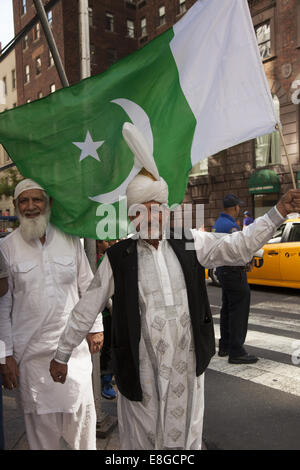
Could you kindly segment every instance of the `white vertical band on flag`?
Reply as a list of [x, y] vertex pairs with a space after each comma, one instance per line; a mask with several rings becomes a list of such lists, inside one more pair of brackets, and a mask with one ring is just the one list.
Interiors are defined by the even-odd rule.
[[174, 36], [170, 45], [178, 69], [181, 88], [197, 121], [192, 147], [191, 161], [193, 165], [201, 160], [222, 150], [254, 138], [274, 131], [277, 120], [271, 95], [260, 56], [247, 0], [199, 0], [174, 27]]

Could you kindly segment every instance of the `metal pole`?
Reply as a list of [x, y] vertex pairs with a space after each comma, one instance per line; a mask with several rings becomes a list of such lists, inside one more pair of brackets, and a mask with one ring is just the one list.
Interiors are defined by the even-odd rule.
[[48, 20], [42, 0], [33, 0], [36, 10], [44, 31], [53, 59], [63, 87], [69, 87], [69, 83], [65, 71], [58, 49], [56, 43], [50, 26]]
[[297, 189], [296, 183], [292, 167], [286, 144], [285, 141], [282, 130], [281, 123], [277, 123], [275, 127], [276, 127], [277, 130], [279, 130], [280, 135], [284, 148], [288, 163], [291, 175], [293, 187], [293, 189]]

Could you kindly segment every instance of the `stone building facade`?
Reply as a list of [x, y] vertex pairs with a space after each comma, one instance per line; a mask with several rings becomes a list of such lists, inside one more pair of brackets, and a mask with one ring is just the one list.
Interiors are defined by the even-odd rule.
[[[292, 186], [292, 180], [287, 160], [279, 135], [276, 131], [273, 135], [267, 136], [235, 146], [209, 158], [205, 165], [198, 165], [192, 170], [186, 195], [185, 202], [205, 204], [205, 229], [210, 230], [222, 208], [222, 197], [228, 193], [235, 193], [245, 204], [243, 210], [247, 209], [256, 217], [263, 214], [278, 200], [279, 196]], [[300, 0], [248, 0], [264, 67], [276, 109], [283, 128], [283, 133], [296, 181], [300, 178], [299, 147], [299, 119], [300, 59]]]

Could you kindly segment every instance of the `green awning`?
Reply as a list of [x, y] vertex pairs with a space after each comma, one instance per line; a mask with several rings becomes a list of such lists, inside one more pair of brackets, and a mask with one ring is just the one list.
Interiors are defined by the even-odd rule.
[[279, 193], [280, 185], [278, 175], [272, 170], [267, 169], [263, 169], [258, 171], [251, 176], [248, 182], [249, 192], [252, 194]]
[[297, 188], [299, 188], [300, 190], [300, 170], [297, 174]]

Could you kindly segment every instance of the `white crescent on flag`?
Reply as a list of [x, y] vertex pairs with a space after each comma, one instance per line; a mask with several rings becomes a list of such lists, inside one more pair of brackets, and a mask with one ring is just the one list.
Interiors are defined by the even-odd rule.
[[[153, 135], [150, 120], [148, 116], [141, 106], [130, 100], [124, 98], [121, 98], [110, 101], [122, 107], [132, 122], [139, 130], [143, 135], [147, 141], [151, 152], [153, 153]], [[120, 197], [125, 197], [127, 186], [139, 172], [141, 169], [141, 164], [134, 159], [134, 164], [132, 169], [127, 177], [118, 187], [111, 191], [94, 197], [89, 197], [90, 200], [100, 203], [111, 203], [118, 202]]]

